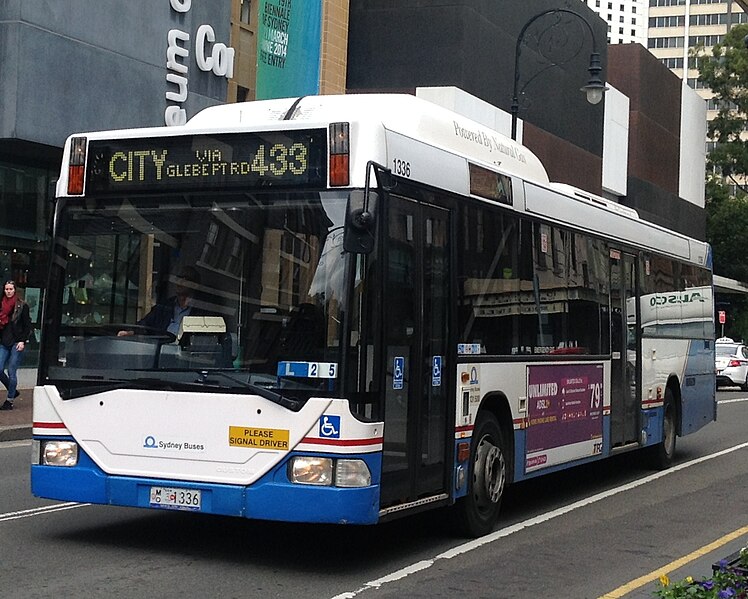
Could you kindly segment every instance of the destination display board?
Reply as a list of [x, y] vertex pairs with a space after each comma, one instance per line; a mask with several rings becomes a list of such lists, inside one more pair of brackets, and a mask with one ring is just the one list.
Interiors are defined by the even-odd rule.
[[86, 194], [115, 194], [137, 192], [237, 189], [252, 189], [270, 187], [317, 188], [327, 186], [327, 131], [323, 129], [261, 132], [107, 140], [91, 140], [89, 144], [86, 183]]

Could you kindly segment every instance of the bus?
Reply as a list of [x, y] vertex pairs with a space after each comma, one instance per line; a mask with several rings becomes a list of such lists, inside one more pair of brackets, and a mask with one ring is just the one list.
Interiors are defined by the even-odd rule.
[[54, 212], [52, 257], [43, 310], [38, 385], [34, 388], [32, 493], [49, 499], [297, 522], [369, 525], [427, 509], [445, 508], [461, 532], [478, 537], [495, 529], [508, 485], [636, 449], [660, 469], [671, 464], [678, 436], [690, 434], [716, 419], [711, 251], [708, 245], [639, 218], [634, 210], [567, 185], [550, 182], [541, 161], [525, 147], [473, 120], [411, 95], [362, 94], [259, 101], [208, 107], [182, 126], [74, 134], [66, 141]]

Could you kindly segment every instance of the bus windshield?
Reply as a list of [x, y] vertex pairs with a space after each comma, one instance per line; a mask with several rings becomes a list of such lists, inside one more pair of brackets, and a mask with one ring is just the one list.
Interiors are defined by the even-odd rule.
[[144, 381], [152, 388], [186, 388], [195, 384], [222, 389], [268, 389], [303, 400], [312, 395], [336, 394], [346, 267], [342, 241], [347, 194], [342, 192], [274, 193], [192, 194], [129, 198], [89, 198], [65, 201], [60, 207], [44, 334], [42, 379], [53, 381], [70, 396], [86, 393], [86, 386], [118, 383], [120, 387]]

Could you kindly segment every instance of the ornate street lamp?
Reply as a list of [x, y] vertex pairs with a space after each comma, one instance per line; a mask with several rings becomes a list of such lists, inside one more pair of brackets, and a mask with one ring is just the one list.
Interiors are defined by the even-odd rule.
[[[601, 79], [600, 75], [602, 68], [594, 32], [588, 21], [581, 15], [571, 10], [563, 8], [556, 8], [539, 13], [526, 22], [517, 38], [515, 54], [513, 97], [511, 105], [511, 138], [516, 141], [517, 122], [519, 109], [519, 96], [525, 89], [539, 74], [552, 67], [565, 64], [578, 55], [581, 47], [571, 56], [567, 57], [545, 55], [538, 41], [538, 49], [541, 55], [549, 62], [548, 66], [531, 77], [520, 90], [519, 85], [520, 78], [519, 63], [522, 43], [529, 27], [537, 20], [552, 14], [557, 15], [566, 14], [577, 18], [589, 30], [592, 40], [592, 48], [588, 69], [590, 77], [586, 85], [580, 89], [586, 93], [587, 101], [591, 104], [597, 104], [602, 100], [604, 92], [609, 89]], [[541, 35], [562, 25], [561, 20], [557, 20], [544, 30]], [[551, 44], [548, 50], [549, 54], [558, 48]], [[558, 42], [555, 38], [551, 40]]]

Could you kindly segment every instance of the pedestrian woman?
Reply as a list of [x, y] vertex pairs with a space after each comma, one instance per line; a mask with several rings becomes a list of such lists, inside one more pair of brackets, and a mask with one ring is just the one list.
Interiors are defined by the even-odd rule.
[[[17, 371], [22, 359], [22, 356], [31, 333], [31, 324], [28, 304], [17, 296], [15, 282], [10, 280], [5, 282], [3, 295], [0, 304], [0, 380], [7, 386], [8, 394], [7, 398], [1, 406], [0, 410], [13, 410], [13, 400], [17, 395]], [[5, 372], [7, 367], [7, 377]]]

